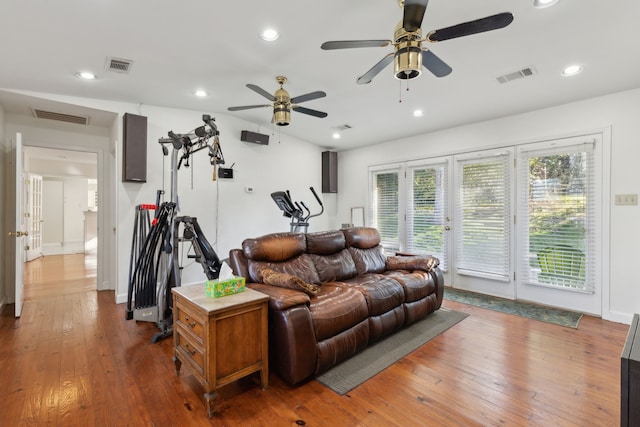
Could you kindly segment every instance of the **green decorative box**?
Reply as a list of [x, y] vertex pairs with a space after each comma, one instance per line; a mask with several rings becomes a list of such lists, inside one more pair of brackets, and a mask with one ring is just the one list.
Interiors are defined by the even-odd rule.
[[235, 276], [229, 279], [223, 280], [216, 279], [214, 280], [207, 280], [205, 283], [207, 297], [213, 297], [213, 298], [226, 296], [242, 292], [245, 290], [245, 278], [243, 277]]

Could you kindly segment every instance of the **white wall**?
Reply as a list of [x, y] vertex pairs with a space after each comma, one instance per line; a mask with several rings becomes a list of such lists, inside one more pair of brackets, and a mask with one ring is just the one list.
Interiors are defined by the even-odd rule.
[[54, 178], [44, 176], [43, 181], [43, 223], [42, 227], [43, 233], [43, 253], [47, 255], [81, 253], [84, 251], [84, 213], [88, 208], [88, 179], [84, 177], [74, 177]]
[[[603, 130], [611, 135], [610, 165], [610, 177], [605, 177], [610, 183], [611, 199], [616, 194], [640, 194], [640, 169], [637, 164], [640, 156], [640, 88], [574, 103], [494, 120], [453, 128], [364, 148], [341, 152], [339, 156], [339, 173], [341, 177], [338, 196], [337, 222], [348, 222], [350, 206], [367, 206], [368, 166], [407, 160], [441, 156], [463, 151], [537, 141], [578, 133]], [[602, 262], [609, 265], [608, 294], [604, 296], [603, 318], [617, 321], [630, 322], [632, 313], [640, 312], [640, 290], [638, 274], [635, 265], [640, 254], [640, 206], [616, 206], [611, 202], [609, 214], [610, 219], [609, 236], [603, 236], [610, 248], [610, 256]]]
[[[6, 151], [9, 149], [6, 147], [5, 126], [5, 116], [3, 107], [0, 104], [0, 165], [2, 165], [0, 172], [0, 200], [6, 200], [5, 183], [5, 174], [7, 173], [6, 160]], [[0, 273], [0, 311], [6, 302], [6, 294], [5, 290], [8, 286], [6, 283], [7, 268], [2, 268], [2, 273]], [[6, 213], [6, 205], [0, 211], [0, 236], [7, 236], [8, 231], [5, 227]], [[0, 261], [0, 266], [4, 267], [4, 264], [7, 262], [5, 256], [5, 248], [7, 241], [6, 237], [5, 238], [0, 239], [0, 260], [6, 260], [1, 262]]]
[[[106, 269], [117, 272], [114, 276], [117, 302], [126, 302], [130, 250], [136, 206], [142, 203], [154, 203], [157, 189], [164, 189], [168, 201], [170, 189], [170, 159], [163, 157], [158, 138], [166, 137], [169, 130], [179, 133], [185, 133], [203, 124], [201, 120], [202, 114], [213, 114], [220, 132], [220, 141], [227, 167], [234, 163], [234, 179], [212, 181], [212, 168], [205, 150], [196, 154], [192, 162], [193, 176], [190, 169], [181, 168], [178, 174], [181, 214], [196, 217], [207, 238], [221, 258], [227, 258], [229, 249], [241, 246], [243, 239], [268, 233], [289, 230], [289, 223], [270, 197], [271, 192], [289, 189], [295, 199], [304, 201], [313, 211], [317, 205], [308, 188], [314, 186], [325, 203], [325, 215], [312, 219], [310, 231], [319, 231], [328, 229], [336, 209], [336, 196], [320, 194], [321, 184], [321, 148], [285, 134], [271, 136], [269, 145], [263, 146], [240, 141], [241, 130], [256, 130], [255, 125], [225, 114], [216, 114], [210, 111], [190, 111], [89, 99], [25, 92], [29, 95], [117, 113], [119, 117], [108, 132], [109, 138], [105, 167], [114, 166], [113, 178], [104, 183], [106, 193], [114, 195], [113, 203], [100, 202], [100, 211], [104, 213], [108, 223], [102, 226], [108, 235], [113, 232], [113, 240], [107, 241], [108, 251], [115, 253], [115, 260], [104, 259]], [[121, 143], [122, 127], [121, 116], [127, 112], [148, 117], [147, 183], [121, 183], [122, 148]], [[200, 265], [192, 265], [183, 271], [183, 283], [201, 282], [205, 279]], [[245, 193], [246, 186], [254, 187], [254, 193]], [[11, 129], [21, 128], [16, 123]]]

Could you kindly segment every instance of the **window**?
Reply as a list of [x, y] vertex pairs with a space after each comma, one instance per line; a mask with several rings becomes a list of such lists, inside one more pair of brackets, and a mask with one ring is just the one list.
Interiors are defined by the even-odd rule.
[[399, 191], [400, 167], [389, 169], [372, 171], [370, 175], [371, 182], [370, 199], [371, 206], [370, 207], [371, 223], [373, 227], [377, 228], [381, 237], [381, 242], [386, 252], [392, 254], [400, 250], [400, 226], [399, 219], [401, 216], [400, 209]]
[[463, 158], [457, 160], [457, 173], [459, 197], [456, 206], [456, 240], [457, 270], [459, 274], [480, 276], [505, 281], [510, 281], [511, 239], [511, 208], [510, 173], [511, 157], [509, 152], [502, 152], [495, 155], [482, 154], [483, 157]]
[[528, 151], [524, 149], [520, 155], [519, 181], [521, 198], [519, 207], [524, 219], [521, 225], [521, 267], [524, 283], [580, 291], [589, 293], [593, 292], [595, 275], [593, 269], [595, 230], [595, 187], [593, 142], [583, 144]]
[[440, 269], [447, 271], [447, 263], [448, 243], [446, 234], [448, 217], [448, 199], [447, 195], [448, 185], [448, 164], [446, 161], [429, 165], [418, 165], [408, 168], [408, 176], [407, 215], [407, 243], [406, 248], [407, 252], [419, 254], [427, 254], [435, 256], [440, 260]]

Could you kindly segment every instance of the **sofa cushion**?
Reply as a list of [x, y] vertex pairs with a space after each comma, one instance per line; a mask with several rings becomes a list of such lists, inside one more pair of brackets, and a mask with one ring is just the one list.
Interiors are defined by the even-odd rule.
[[319, 290], [319, 286], [307, 283], [298, 277], [285, 273], [281, 273], [265, 267], [261, 272], [263, 278], [263, 282], [268, 285], [303, 291], [304, 292], [311, 296], [316, 296]]
[[385, 271], [386, 267], [386, 257], [384, 254], [382, 246], [379, 245], [369, 249], [362, 249], [354, 247], [349, 247], [348, 249], [355, 264], [358, 276], [368, 273], [381, 273]]
[[256, 238], [245, 239], [242, 244], [242, 248], [245, 255], [248, 259], [256, 261], [283, 262], [300, 255], [306, 252], [306, 240], [304, 234], [298, 233], [275, 233]]
[[363, 294], [367, 303], [367, 307], [369, 316], [376, 316], [384, 313], [402, 305], [405, 297], [402, 285], [392, 278], [379, 274], [364, 274], [342, 283], [347, 286], [357, 289]]
[[333, 283], [328, 283], [321, 286], [320, 291], [316, 297], [312, 298], [309, 305], [309, 309], [313, 322], [317, 342], [321, 341], [334, 336], [350, 328], [366, 319], [368, 316], [367, 304], [363, 295], [359, 290], [346, 286]]
[[248, 260], [248, 272], [252, 282], [263, 283], [261, 271], [264, 268], [269, 268], [281, 273], [286, 273], [298, 277], [307, 283], [319, 285], [321, 282], [310, 255], [303, 254], [295, 258], [282, 262], [272, 262]]
[[344, 249], [337, 253], [329, 255], [321, 255], [311, 254], [310, 256], [314, 264], [321, 282], [340, 281], [349, 279], [355, 277], [357, 273], [356, 267], [352, 257], [347, 249]]
[[331, 255], [339, 252], [346, 248], [346, 241], [345, 236], [342, 231], [338, 230], [333, 231], [329, 231], [310, 233], [306, 234], [307, 253], [321, 255]]
[[396, 281], [401, 284], [404, 290], [405, 298], [405, 302], [411, 302], [419, 300], [435, 292], [436, 291], [433, 277], [428, 273], [423, 271], [419, 271], [410, 272], [402, 270], [394, 270], [383, 273], [388, 277], [392, 278]]
[[364, 227], [356, 227], [341, 230], [345, 236], [347, 247], [353, 247], [361, 249], [367, 249], [376, 247], [381, 243], [380, 234], [376, 228]]

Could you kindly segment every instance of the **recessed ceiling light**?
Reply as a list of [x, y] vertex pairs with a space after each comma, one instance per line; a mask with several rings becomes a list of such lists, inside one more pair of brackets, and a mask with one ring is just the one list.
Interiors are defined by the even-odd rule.
[[206, 91], [202, 90], [196, 90], [194, 93], [195, 96], [198, 97], [207, 97], [208, 95], [208, 93]]
[[566, 77], [573, 76], [577, 75], [583, 71], [583, 67], [580, 65], [575, 64], [577, 65], [571, 65], [567, 67], [562, 71], [561, 75]]
[[92, 73], [88, 72], [84, 71], [86, 72], [79, 72], [75, 74], [76, 76], [76, 77], [87, 80], [91, 80], [96, 79], [96, 75]]
[[279, 35], [278, 31], [272, 28], [268, 28], [263, 31], [262, 32], [260, 36], [263, 40], [268, 41], [274, 41], [278, 39]]
[[533, 4], [535, 8], [544, 8], [549, 7], [557, 3], [558, 3], [559, 0], [534, 0], [534, 2]]
[[332, 137], [335, 139], [340, 139], [341, 137], [340, 133], [336, 132], [334, 133], [333, 133]]
[[414, 110], [413, 115], [415, 117], [422, 117], [424, 113], [423, 112], [422, 110], [418, 109], [416, 110]]

